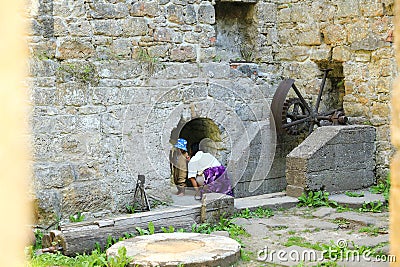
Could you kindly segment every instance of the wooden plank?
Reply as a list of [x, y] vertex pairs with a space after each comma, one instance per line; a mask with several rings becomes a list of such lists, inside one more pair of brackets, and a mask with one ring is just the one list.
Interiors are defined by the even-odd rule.
[[137, 234], [136, 227], [147, 229], [149, 222], [153, 222], [155, 227], [156, 231], [160, 231], [161, 227], [175, 226], [175, 229], [183, 228], [190, 231], [192, 224], [199, 222], [200, 210], [200, 205], [181, 209], [170, 209], [166, 210], [145, 212], [140, 214], [136, 214], [118, 217], [112, 220], [95, 221], [93, 222], [84, 224], [70, 226], [71, 225], [64, 225], [61, 229], [61, 234], [57, 236], [58, 242], [63, 248], [63, 253], [69, 256], [73, 256], [77, 253], [90, 253], [95, 247], [96, 242], [103, 248], [106, 244], [107, 238], [110, 236], [116, 239], [123, 237], [125, 233], [132, 234]]
[[106, 227], [110, 227], [114, 226], [114, 220], [104, 220], [100, 221], [95, 221], [95, 225], [96, 224], [100, 227], [98, 228]]

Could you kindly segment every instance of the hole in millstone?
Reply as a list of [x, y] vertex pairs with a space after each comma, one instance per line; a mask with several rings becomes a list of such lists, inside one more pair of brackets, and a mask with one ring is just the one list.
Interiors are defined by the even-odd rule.
[[196, 250], [201, 248], [204, 247], [205, 243], [200, 241], [185, 239], [187, 240], [164, 240], [151, 243], [146, 246], [147, 251], [157, 253], [181, 253], [183, 252]]

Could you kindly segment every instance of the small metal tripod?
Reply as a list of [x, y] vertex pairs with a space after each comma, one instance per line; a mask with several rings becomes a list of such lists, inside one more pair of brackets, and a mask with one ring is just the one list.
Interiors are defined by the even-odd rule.
[[139, 211], [150, 211], [150, 207], [149, 203], [144, 187], [145, 180], [145, 176], [143, 175], [138, 175], [138, 179], [137, 181], [135, 190], [134, 195], [134, 206], [136, 211], [136, 209]]

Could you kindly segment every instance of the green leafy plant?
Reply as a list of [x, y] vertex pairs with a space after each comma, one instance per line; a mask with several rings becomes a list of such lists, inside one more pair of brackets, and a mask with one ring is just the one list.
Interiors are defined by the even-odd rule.
[[137, 232], [138, 232], [140, 236], [145, 235], [151, 235], [155, 233], [155, 229], [154, 224], [153, 222], [149, 222], [148, 225], [148, 230], [144, 229], [140, 228], [142, 227], [137, 227], [135, 228]]
[[168, 203], [158, 200], [152, 200], [150, 204], [151, 209], [154, 209], [160, 206], [166, 206], [167, 204]]
[[74, 215], [70, 215], [69, 218], [70, 222], [74, 223], [75, 222], [82, 222], [85, 218], [85, 216], [80, 212], [78, 212], [78, 213]]
[[217, 224], [214, 225], [209, 223], [197, 224], [193, 224], [192, 227], [192, 232], [200, 233], [209, 234], [215, 231], [226, 231], [229, 233], [230, 237], [236, 240], [240, 243], [242, 242], [239, 238], [240, 235], [249, 236], [249, 235], [245, 230], [244, 228], [240, 226], [233, 223], [231, 219], [229, 219], [225, 218], [221, 215], [220, 220]]
[[155, 233], [155, 227], [153, 222], [149, 222], [148, 225], [148, 227], [150, 235], [151, 235]]
[[212, 58], [213, 62], [221, 62], [222, 61], [222, 57], [220, 55], [216, 55]]
[[172, 226], [167, 227], [169, 228], [161, 227], [161, 231], [164, 233], [173, 233], [175, 232], [175, 228]]
[[44, 234], [40, 229], [36, 229], [34, 232], [35, 238], [35, 243], [33, 247], [34, 250], [39, 249], [43, 248], [42, 247], [42, 239], [44, 235]]
[[140, 227], [135, 227], [136, 230], [140, 236], [146, 235], [150, 235], [149, 231]]
[[133, 206], [128, 204], [124, 207], [126, 207], [128, 213], [130, 214], [134, 214], [135, 212], [135, 205], [133, 205]]
[[272, 210], [268, 208], [262, 208], [260, 207], [255, 210], [256, 211], [251, 211], [251, 210], [247, 208], [243, 210], [239, 213], [235, 213], [234, 216], [234, 217], [247, 218], [268, 218], [273, 216], [274, 215]]
[[299, 202], [298, 206], [301, 207], [301, 206], [314, 207], [328, 206], [337, 207], [338, 205], [335, 201], [329, 200], [329, 194], [328, 192], [320, 191], [309, 191], [308, 193], [304, 193], [298, 198]]
[[247, 62], [251, 62], [253, 60], [253, 56], [254, 46], [252, 45], [248, 45], [242, 44], [240, 48], [241, 57]]
[[364, 193], [363, 192], [359, 193], [356, 192], [346, 191], [345, 194], [346, 195], [350, 197], [364, 197]]
[[314, 249], [317, 250], [322, 250], [322, 248], [320, 244], [319, 243], [315, 244], [313, 244], [305, 240], [305, 238], [298, 236], [290, 236], [287, 241], [287, 242], [284, 243], [284, 246], [290, 247], [291, 246], [297, 246]]
[[126, 256], [126, 247], [122, 247], [118, 249], [118, 255], [115, 257], [107, 257], [104, 251], [103, 253], [96, 249], [89, 255], [85, 254], [78, 255], [75, 257], [68, 257], [63, 255], [59, 252], [54, 254], [47, 253], [39, 255], [33, 255], [29, 260], [27, 264], [28, 267], [58, 266], [69, 267], [77, 267], [75, 266], [84, 267], [123, 267], [128, 265], [132, 260], [132, 258]]
[[252, 251], [248, 251], [248, 250], [241, 249], [240, 254], [241, 260], [245, 262], [249, 262], [251, 261], [251, 257], [254, 253]]
[[337, 212], [342, 213], [340, 212], [352, 211], [353, 209], [348, 207], [346, 204], [346, 206], [338, 205], [336, 209]]
[[118, 255], [115, 257], [109, 257], [107, 260], [107, 265], [105, 266], [114, 267], [123, 267], [129, 264], [132, 260], [132, 258], [131, 257], [127, 257], [127, 251], [125, 247], [120, 247], [118, 250]]
[[136, 59], [140, 62], [148, 64], [147, 65], [147, 70], [150, 75], [150, 76], [154, 74], [156, 67], [156, 66], [159, 62], [160, 61], [156, 58], [150, 55], [147, 49], [140, 47], [138, 47], [136, 55]]
[[372, 186], [370, 189], [370, 192], [373, 193], [378, 193], [383, 194], [384, 198], [385, 198], [386, 202], [389, 202], [390, 186], [390, 175], [389, 173], [385, 181], [380, 181], [376, 186]]
[[107, 249], [117, 242], [117, 241], [114, 237], [110, 236], [108, 236], [106, 242], [105, 249]]
[[385, 208], [385, 207], [381, 201], [375, 201], [373, 202], [367, 202], [363, 203], [362, 207], [360, 208], [359, 209], [360, 212], [369, 212], [378, 213], [382, 212]]
[[382, 229], [378, 227], [372, 226], [368, 226], [360, 228], [358, 232], [361, 233], [365, 233], [369, 235], [370, 236], [377, 236], [382, 233], [387, 233], [387, 231], [385, 231]]
[[351, 223], [347, 220], [342, 218], [337, 218], [339, 219], [334, 219], [332, 222], [339, 225], [339, 227], [343, 228], [350, 224]]
[[97, 85], [99, 81], [99, 78], [94, 64], [86, 62], [69, 62], [65, 63], [62, 63], [58, 69], [57, 76], [61, 81], [65, 81], [71, 79], [84, 84], [88, 84]]
[[333, 261], [328, 261], [326, 262], [319, 263], [314, 267], [335, 267], [339, 266], [337, 262]]

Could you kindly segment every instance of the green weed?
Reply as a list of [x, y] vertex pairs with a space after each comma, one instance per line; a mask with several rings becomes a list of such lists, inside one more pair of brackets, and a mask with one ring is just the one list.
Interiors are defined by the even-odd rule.
[[303, 206], [310, 207], [314, 207], [329, 206], [336, 207], [339, 205], [334, 201], [329, 200], [329, 194], [328, 192], [320, 191], [309, 191], [308, 193], [304, 193], [297, 199], [299, 199], [299, 203], [298, 205], [299, 207]]
[[241, 249], [241, 255], [240, 253], [241, 259], [242, 261], [247, 262], [251, 261], [251, 257], [254, 253], [252, 251], [248, 251], [243, 249]]
[[80, 212], [78, 212], [78, 213], [74, 215], [70, 215], [69, 218], [69, 219], [71, 223], [78, 222], [82, 222], [85, 218], [85, 216]]
[[247, 218], [268, 218], [273, 216], [274, 215], [272, 210], [268, 208], [263, 208], [259, 207], [254, 211], [252, 211], [247, 208], [243, 210], [239, 213], [235, 213], [234, 216], [234, 217]]
[[360, 208], [359, 209], [360, 212], [367, 212], [380, 213], [385, 210], [385, 207], [381, 201], [378, 201], [374, 202], [366, 202], [362, 204], [364, 205]]
[[148, 230], [144, 229], [140, 228], [142, 227], [137, 227], [135, 228], [138, 233], [140, 236], [145, 235], [151, 235], [155, 233], [155, 227], [153, 222], [149, 222], [148, 225]]
[[44, 234], [41, 230], [37, 229], [34, 231], [35, 239], [35, 244], [33, 248], [34, 250], [41, 249], [42, 247], [42, 239], [44, 235]]
[[39, 255], [33, 255], [30, 259], [27, 264], [28, 267], [58, 266], [69, 267], [77, 267], [75, 266], [84, 267], [123, 267], [128, 265], [132, 260], [132, 258], [126, 256], [126, 247], [122, 247], [118, 249], [118, 255], [115, 257], [107, 257], [105, 253], [102, 253], [95, 249], [91, 254], [87, 255], [86, 254], [78, 255], [75, 257], [68, 257], [63, 255], [59, 252], [54, 254], [47, 253]]
[[373, 193], [378, 193], [383, 194], [384, 197], [387, 203], [389, 202], [390, 186], [390, 175], [389, 173], [385, 181], [384, 182], [380, 181], [376, 186], [372, 186], [370, 189], [370, 192]]
[[298, 246], [306, 248], [308, 248], [316, 250], [322, 250], [322, 248], [320, 244], [319, 243], [315, 244], [313, 244], [307, 241], [305, 241], [305, 238], [298, 236], [290, 236], [287, 241], [287, 242], [282, 245], [289, 247], [292, 246]]
[[133, 214], [135, 213], [136, 205], [130, 205], [128, 204], [124, 207], [126, 207], [127, 211], [129, 214]]
[[245, 229], [240, 226], [233, 223], [232, 220], [224, 218], [225, 217], [221, 216], [220, 221], [216, 224], [214, 225], [209, 223], [197, 224], [193, 224], [192, 227], [192, 232], [200, 233], [209, 234], [216, 231], [226, 231], [229, 233], [230, 237], [236, 240], [240, 243], [241, 243], [241, 241], [238, 237], [242, 235], [245, 236], [249, 236], [249, 235], [245, 230]]
[[341, 227], [349, 225], [351, 223], [347, 220], [342, 218], [337, 218], [339, 219], [334, 219], [332, 222], [339, 225], [339, 227]]
[[377, 236], [381, 233], [386, 233], [386, 231], [384, 231], [384, 230], [377, 227], [371, 226], [368, 226], [360, 228], [358, 232], [361, 233], [366, 233], [370, 236]]
[[57, 77], [62, 81], [70, 80], [71, 79], [84, 84], [88, 84], [97, 85], [99, 81], [99, 78], [96, 71], [96, 67], [92, 63], [84, 62], [67, 62], [69, 63], [64, 63], [58, 68]]
[[356, 192], [346, 191], [345, 194], [346, 195], [350, 197], [364, 197], [364, 193], [363, 192], [359, 193]]

